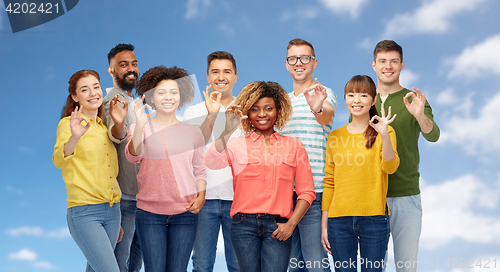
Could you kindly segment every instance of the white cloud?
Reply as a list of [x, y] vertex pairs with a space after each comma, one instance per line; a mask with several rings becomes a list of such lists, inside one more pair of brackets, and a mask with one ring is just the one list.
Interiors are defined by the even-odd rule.
[[21, 195], [25, 193], [22, 190], [15, 188], [11, 186], [7, 186], [7, 188], [6, 188], [8, 192], [9, 192]]
[[342, 0], [320, 0], [320, 2], [324, 4], [325, 7], [329, 9], [335, 14], [339, 14], [341, 15], [345, 13], [349, 13], [352, 18], [357, 18], [359, 15], [361, 9], [364, 4], [368, 3], [368, 0], [348, 0], [350, 1]]
[[37, 261], [39, 262], [34, 262], [32, 265], [33, 267], [47, 269], [53, 269], [54, 267], [51, 263], [44, 261]]
[[472, 10], [487, 0], [436, 0], [432, 1], [423, 1], [423, 4], [415, 11], [402, 14], [398, 14], [389, 21], [388, 22], [383, 37], [391, 37], [399, 35], [409, 35], [415, 33], [443, 33], [451, 27], [451, 19], [458, 14], [467, 12]]
[[211, 4], [211, 0], [187, 0], [186, 5], [187, 9], [185, 15], [184, 14], [185, 19], [192, 19], [200, 15], [201, 14], [205, 14], [206, 11]]
[[287, 8], [281, 15], [281, 20], [282, 22], [286, 22], [292, 20], [297, 20], [302, 21], [311, 19], [316, 17], [318, 13], [317, 9], [313, 7], [303, 7], [299, 8]]
[[235, 32], [234, 28], [231, 26], [227, 24], [220, 24], [218, 27], [219, 30], [225, 34], [229, 36], [233, 36]]
[[409, 69], [404, 69], [401, 71], [400, 78], [400, 83], [402, 86], [407, 88], [411, 90], [412, 87], [419, 87], [413, 85], [418, 79], [419, 77], [420, 76]]
[[7, 232], [8, 235], [13, 237], [24, 236], [44, 237], [49, 238], [58, 238], [56, 239], [66, 238], [70, 236], [68, 229], [65, 227], [61, 228], [51, 231], [45, 231], [41, 229], [43, 228], [38, 227], [34, 227], [24, 226], [14, 229], [8, 229]]
[[22, 249], [18, 252], [9, 254], [8, 258], [11, 259], [18, 260], [35, 261], [37, 258], [37, 254], [34, 252], [27, 249]]
[[[498, 117], [498, 105], [500, 105], [500, 90], [497, 94], [485, 101], [481, 101], [479, 105], [473, 106], [479, 109], [478, 116], [471, 116], [465, 111], [455, 110], [461, 114], [455, 114], [449, 117], [441, 128], [441, 132], [440, 143], [450, 142], [457, 145], [472, 155], [479, 155], [485, 158], [492, 156], [499, 156], [500, 144], [498, 140], [498, 135], [500, 135], [500, 120]], [[460, 103], [457, 107], [464, 107]]]
[[479, 178], [473, 175], [466, 175], [456, 179], [447, 181], [440, 184], [422, 186], [422, 201], [424, 209], [422, 232], [420, 245], [425, 248], [433, 249], [441, 247], [445, 245], [453, 239], [462, 239], [471, 243], [488, 244], [500, 244], [500, 218], [488, 215], [486, 211], [495, 211], [500, 201], [500, 180], [486, 184]]
[[439, 94], [435, 100], [436, 103], [443, 105], [453, 105], [457, 103], [458, 102], [458, 98], [456, 93], [454, 89], [452, 88], [447, 88]]
[[453, 67], [448, 75], [449, 78], [459, 77], [473, 78], [495, 74], [500, 76], [500, 34], [496, 35], [497, 36], [490, 37], [481, 43], [464, 49], [462, 53], [457, 57], [446, 60], [444, 64], [449, 64]]

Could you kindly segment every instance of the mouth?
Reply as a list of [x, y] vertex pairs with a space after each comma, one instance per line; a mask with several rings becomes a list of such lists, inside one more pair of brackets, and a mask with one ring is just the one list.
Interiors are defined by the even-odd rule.
[[382, 72], [384, 75], [389, 76], [393, 75], [395, 73], [393, 72]]
[[160, 104], [165, 108], [171, 108], [176, 104], [173, 102], [164, 102]]
[[365, 106], [357, 105], [355, 106], [353, 106], [351, 107], [353, 111], [361, 111], [364, 107]]
[[137, 79], [138, 75], [136, 72], [130, 72], [124, 75], [124, 79], [135, 80]]
[[87, 100], [87, 102], [92, 104], [95, 103], [99, 102], [100, 98], [101, 97], [97, 97], [92, 99]]

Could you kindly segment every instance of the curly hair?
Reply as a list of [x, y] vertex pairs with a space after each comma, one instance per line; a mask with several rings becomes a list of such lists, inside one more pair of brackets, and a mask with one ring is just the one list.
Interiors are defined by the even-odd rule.
[[[272, 98], [275, 104], [277, 112], [277, 118], [274, 127], [281, 131], [284, 127], [292, 112], [292, 105], [289, 96], [283, 88], [278, 83], [269, 81], [268, 82], [262, 81], [258, 81], [247, 84], [240, 92], [236, 98], [235, 104], [241, 106], [240, 110], [242, 111], [243, 115], [248, 115], [249, 111], [258, 100], [264, 97], [268, 97]], [[255, 129], [248, 118], [242, 121], [242, 128], [246, 134], [250, 134]]]
[[[63, 118], [64, 117], [66, 117], [71, 115], [71, 114], [78, 105], [79, 107], [79, 103], [73, 100], [72, 96], [75, 95], [76, 97], [76, 86], [79, 80], [88, 76], [93, 76], [99, 81], [100, 81], [100, 77], [98, 73], [93, 70], [80, 70], [72, 75], [68, 82], [69, 86], [68, 88], [69, 94], [67, 98], [67, 102], [64, 108]], [[103, 105], [102, 105], [98, 108], [98, 112], [97, 117], [98, 115], [101, 119], [102, 118], [103, 112]]]
[[179, 87], [180, 99], [178, 110], [186, 105], [192, 101], [194, 97], [194, 85], [189, 76], [188, 72], [184, 69], [176, 67], [169, 68], [162, 66], [157, 66], [152, 68], [151, 68], [142, 75], [136, 87], [136, 92], [141, 98], [143, 94], [146, 96], [144, 102], [154, 108], [154, 105], [150, 102], [153, 95], [155, 91], [149, 91], [154, 89], [161, 81], [166, 80], [175, 80]]

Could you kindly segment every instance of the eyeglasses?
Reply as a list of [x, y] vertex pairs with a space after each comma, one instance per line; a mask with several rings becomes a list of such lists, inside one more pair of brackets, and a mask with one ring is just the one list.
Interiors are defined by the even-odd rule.
[[303, 55], [299, 57], [293, 56], [287, 57], [287, 63], [290, 65], [294, 65], [298, 62], [299, 58], [301, 62], [303, 64], [309, 64], [312, 59], [315, 59], [315, 57], [310, 55]]

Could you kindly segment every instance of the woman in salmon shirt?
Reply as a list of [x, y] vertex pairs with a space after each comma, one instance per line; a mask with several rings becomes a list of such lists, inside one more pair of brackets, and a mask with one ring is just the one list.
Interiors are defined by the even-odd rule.
[[[291, 236], [295, 227], [315, 198], [313, 179], [306, 150], [298, 139], [280, 135], [274, 128], [282, 129], [292, 110], [290, 98], [279, 84], [272, 82], [253, 82], [244, 87], [237, 97], [234, 106], [230, 106], [226, 112], [227, 118], [225, 130], [206, 152], [204, 162], [209, 169], [220, 169], [231, 165], [233, 173], [234, 197], [231, 209], [232, 222], [231, 237], [241, 271], [246, 272], [266, 271], [273, 272], [287, 270], [291, 248]], [[247, 136], [229, 139], [233, 132], [241, 124]], [[294, 186], [298, 195], [298, 201], [295, 211], [292, 210]]]
[[[101, 120], [103, 99], [98, 73], [92, 70], [82, 70], [72, 75], [69, 81], [69, 93], [65, 110], [64, 117], [59, 123], [57, 130], [57, 140], [54, 148], [53, 159], [54, 165], [62, 170], [62, 175], [66, 185], [68, 200], [67, 219], [68, 227], [71, 235], [87, 259], [87, 271], [118, 272], [119, 270], [114, 253], [114, 249], [118, 239], [120, 228], [120, 204], [121, 192], [116, 179], [118, 172], [117, 156], [115, 148], [108, 136], [108, 130]], [[127, 102], [121, 101], [115, 96], [110, 103], [110, 113], [113, 120], [118, 129], [114, 137], [120, 139], [126, 136], [124, 121], [128, 107]], [[119, 106], [117, 102], [123, 103], [123, 107]]]

